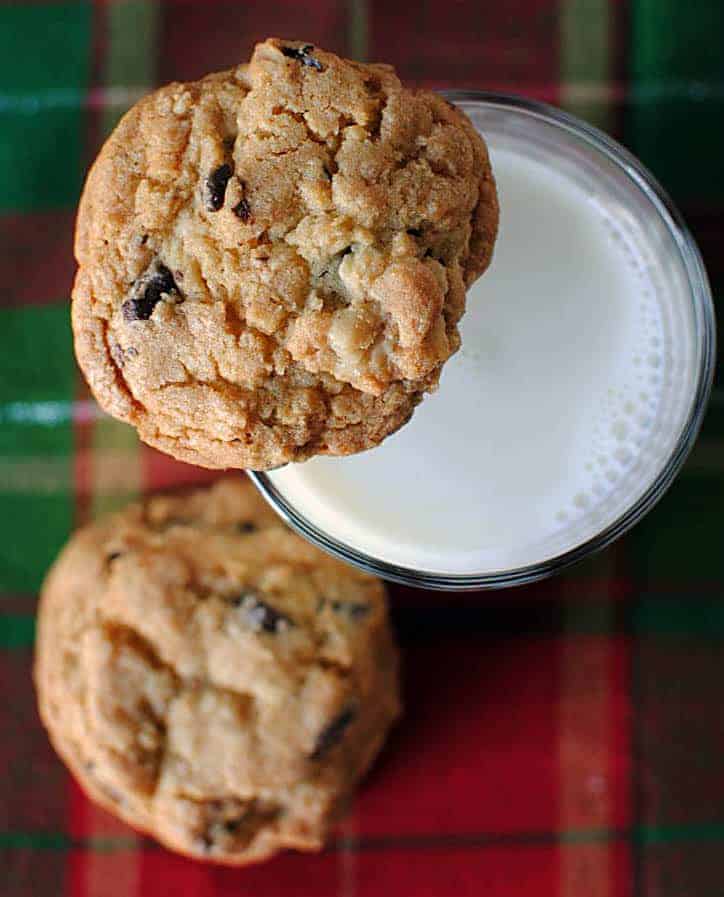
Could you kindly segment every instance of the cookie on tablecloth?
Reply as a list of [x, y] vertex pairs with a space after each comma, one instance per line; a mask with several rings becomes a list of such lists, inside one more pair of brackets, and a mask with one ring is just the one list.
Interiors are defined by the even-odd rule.
[[185, 497], [159, 497], [104, 518], [75, 534], [60, 556], [44, 584], [39, 613], [35, 674], [40, 712], [55, 747], [88, 794], [113, 813], [172, 848], [191, 856], [233, 865], [260, 860], [283, 848], [317, 849], [377, 753], [399, 710], [397, 654], [388, 622], [382, 582], [328, 557], [282, 526], [247, 481], [231, 479]]

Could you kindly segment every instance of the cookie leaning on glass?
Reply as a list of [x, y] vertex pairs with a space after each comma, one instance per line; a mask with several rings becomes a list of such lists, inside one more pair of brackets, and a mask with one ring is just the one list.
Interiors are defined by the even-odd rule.
[[87, 793], [104, 807], [169, 846], [192, 857], [236, 865], [258, 861], [284, 848], [319, 849], [358, 781], [375, 758], [399, 709], [397, 654], [388, 623], [384, 589], [380, 581], [333, 560], [286, 529], [248, 483], [229, 480], [185, 497], [158, 497], [105, 518], [75, 534], [52, 569], [44, 585], [39, 613], [35, 676], [41, 715], [56, 749]]
[[425, 393], [436, 387], [444, 361], [459, 348], [458, 322], [465, 308], [465, 290], [489, 264], [497, 229], [497, 198], [485, 144], [464, 114], [433, 93], [404, 89], [390, 66], [353, 63], [307, 44], [271, 39], [257, 46], [250, 63], [188, 84], [170, 84], [138, 103], [123, 119], [102, 150], [89, 175], [78, 212], [76, 252], [79, 267], [73, 292], [73, 323], [77, 357], [96, 398], [108, 412], [134, 425], [143, 440], [181, 459], [201, 466], [266, 469], [319, 454], [348, 454], [373, 447], [405, 423]]

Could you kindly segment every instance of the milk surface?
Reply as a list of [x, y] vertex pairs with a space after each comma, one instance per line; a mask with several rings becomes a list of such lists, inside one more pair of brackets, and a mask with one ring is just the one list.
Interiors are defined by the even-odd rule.
[[647, 234], [591, 182], [550, 158], [536, 160], [511, 141], [488, 139], [500, 197], [500, 231], [491, 268], [468, 292], [467, 311], [461, 326], [462, 350], [445, 365], [438, 393], [426, 397], [409, 424], [374, 450], [348, 458], [319, 458], [270, 473], [271, 484], [313, 525], [356, 550], [400, 566], [439, 573], [466, 574], [504, 570], [548, 560], [580, 544], [614, 521], [648, 486], [664, 464], [682, 424], [687, 405], [674, 384], [690, 376], [691, 325], [656, 262], [657, 247], [647, 245]]

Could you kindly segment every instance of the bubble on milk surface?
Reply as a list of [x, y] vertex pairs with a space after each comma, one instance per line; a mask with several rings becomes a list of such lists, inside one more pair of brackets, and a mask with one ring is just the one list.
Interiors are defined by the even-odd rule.
[[623, 466], [628, 466], [633, 459], [633, 455], [629, 448], [621, 446], [613, 451], [613, 456], [618, 463]]

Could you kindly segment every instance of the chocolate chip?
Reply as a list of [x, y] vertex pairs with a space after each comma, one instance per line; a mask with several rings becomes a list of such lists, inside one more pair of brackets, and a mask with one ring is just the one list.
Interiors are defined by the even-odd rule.
[[364, 82], [366, 88], [371, 92], [375, 94], [380, 94], [382, 87], [380, 80], [375, 76], [371, 76], [366, 78]]
[[246, 223], [251, 219], [251, 210], [248, 201], [243, 197], [233, 209], [234, 214], [242, 221]]
[[323, 729], [317, 738], [315, 746], [310, 758], [311, 760], [320, 760], [328, 751], [341, 742], [347, 729], [354, 719], [356, 715], [355, 710], [351, 707], [347, 707]]
[[[232, 210], [237, 217], [242, 221], [246, 223], [250, 221], [252, 217], [250, 205], [244, 195], [239, 202], [234, 206]], [[245, 185], [243, 181], [239, 180], [239, 183], [243, 194], [245, 190]]]
[[234, 605], [241, 608], [251, 629], [256, 632], [264, 632], [275, 634], [285, 630], [294, 624], [290, 618], [264, 601], [254, 591], [247, 591], [236, 597], [233, 601]]
[[272, 607], [262, 602], [258, 602], [254, 606], [247, 609], [247, 617], [255, 630], [258, 631], [262, 630], [270, 633], [277, 633], [284, 630], [289, 626], [290, 622], [289, 618]]
[[205, 203], [208, 210], [214, 212], [222, 208], [224, 200], [227, 184], [232, 174], [231, 166], [227, 164], [223, 164], [211, 173], [208, 177], [205, 184]]
[[161, 293], [167, 293], [178, 292], [174, 278], [170, 270], [164, 265], [159, 263], [156, 271], [152, 279], [146, 288], [146, 293], [149, 290], [157, 290]]
[[146, 321], [151, 317], [151, 313], [155, 306], [153, 306], [149, 309], [144, 305], [142, 299], [127, 299], [120, 308], [123, 313], [123, 319], [126, 321]]
[[147, 234], [143, 234], [140, 239], [140, 244], [142, 245], [146, 245], [149, 235]]
[[136, 294], [122, 304], [122, 313], [126, 321], [147, 320], [151, 317], [154, 309], [164, 294], [181, 296], [171, 272], [165, 265], [159, 263], [155, 271], [150, 277], [146, 276], [140, 279], [134, 286]]
[[332, 610], [337, 613], [342, 613], [348, 616], [352, 619], [359, 619], [367, 615], [370, 611], [370, 605], [360, 602], [344, 602], [335, 600], [331, 602]]
[[416, 237], [421, 237], [422, 235], [422, 230], [419, 228], [408, 228], [406, 232], [408, 233], [406, 234]]
[[286, 57], [299, 61], [302, 65], [313, 68], [317, 71], [322, 72], [326, 69], [320, 61], [309, 53], [314, 50], [314, 45], [306, 45], [300, 48], [284, 47], [281, 48], [282, 52]]
[[246, 534], [254, 532], [257, 530], [257, 526], [253, 523], [249, 521], [245, 521], [236, 524], [237, 530], [241, 533]]

